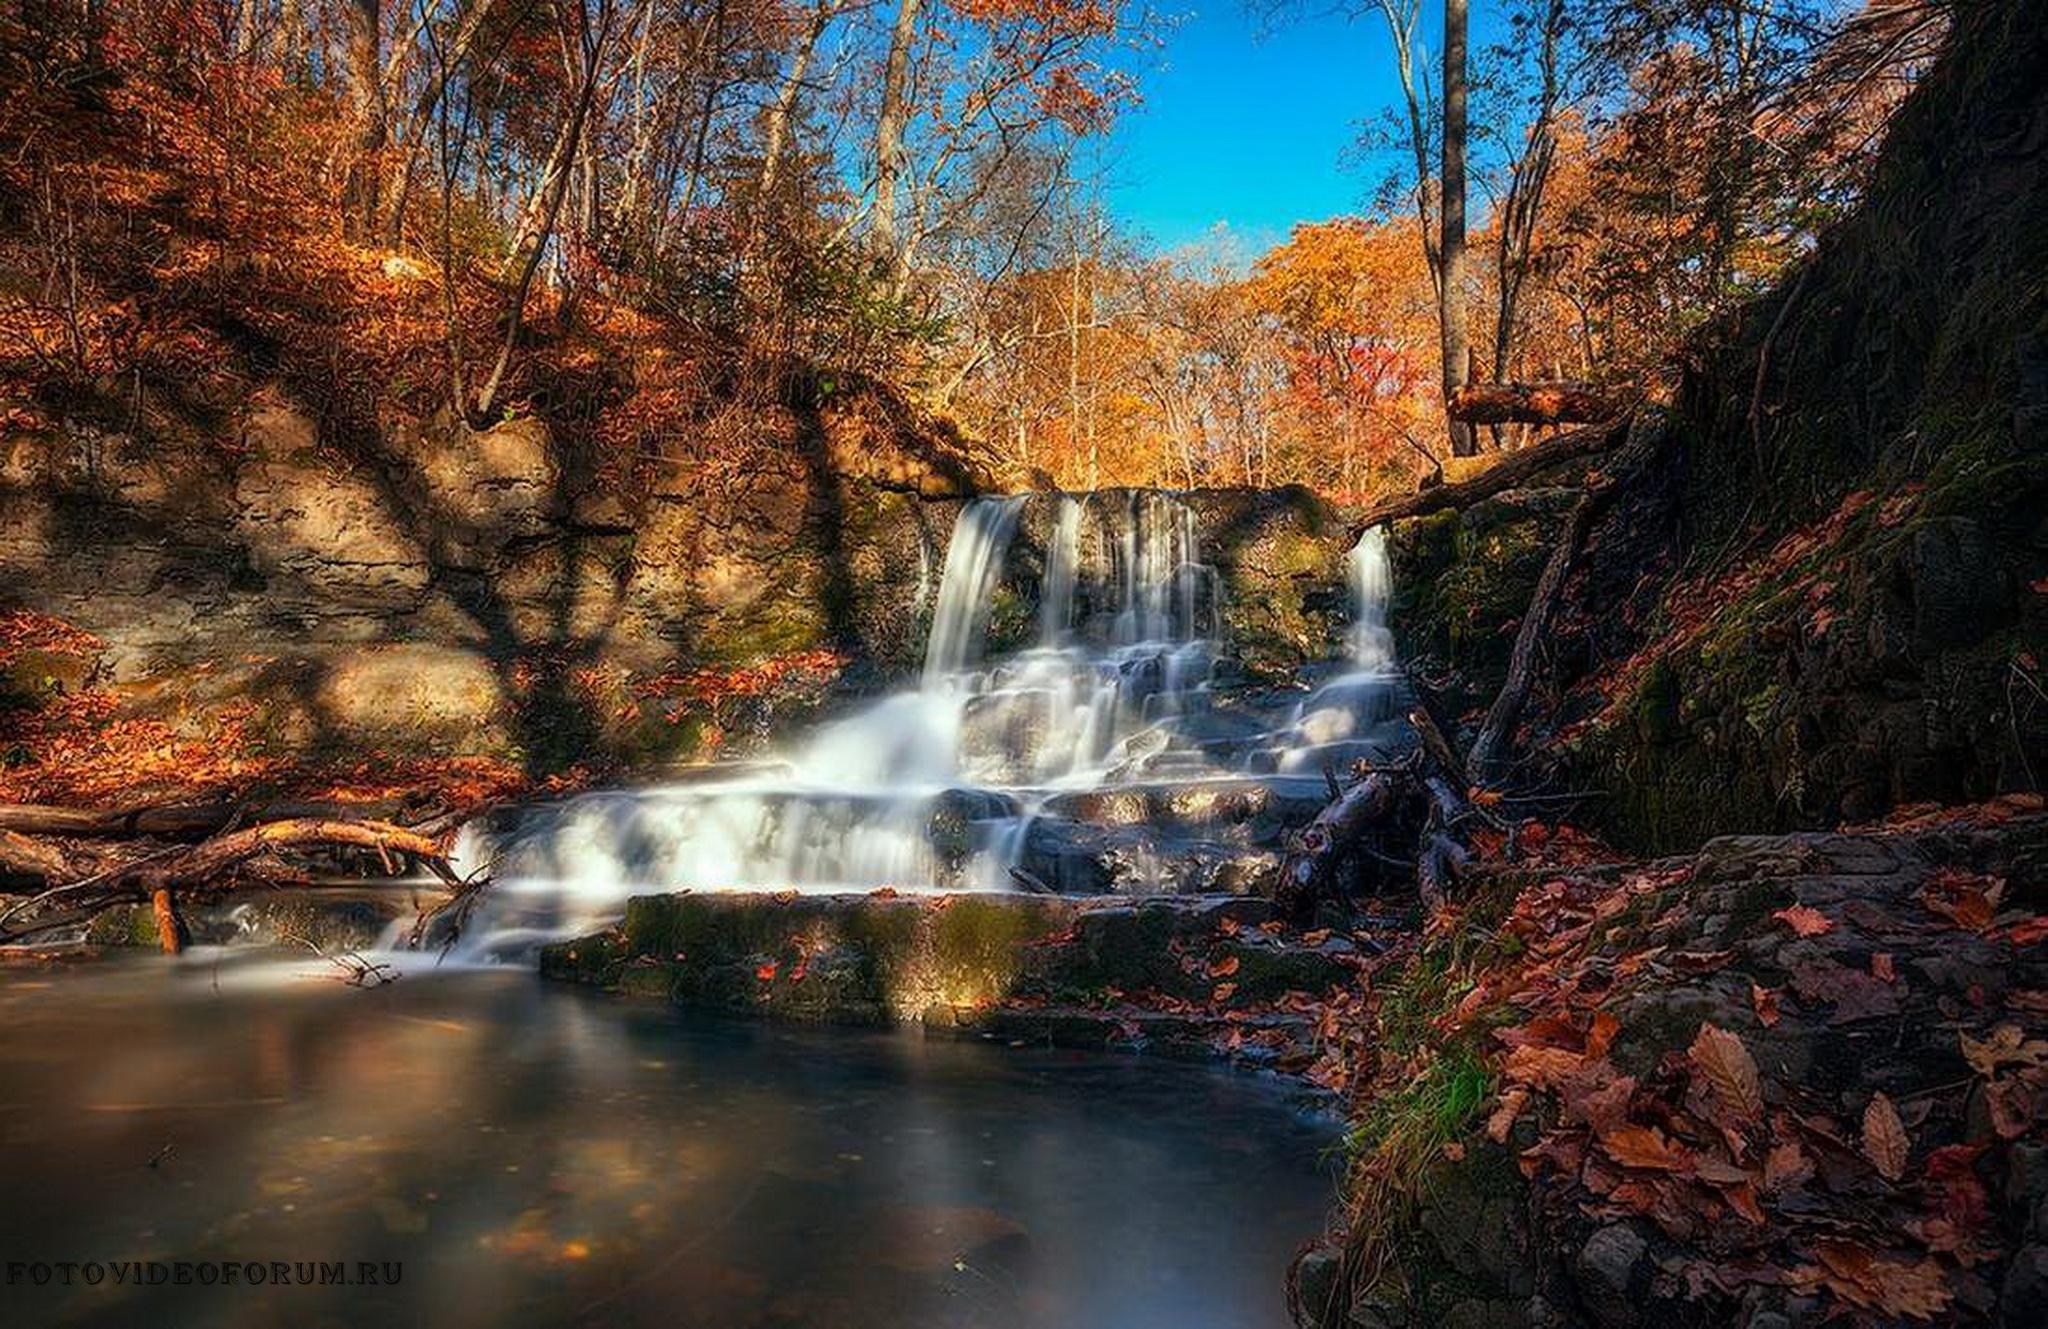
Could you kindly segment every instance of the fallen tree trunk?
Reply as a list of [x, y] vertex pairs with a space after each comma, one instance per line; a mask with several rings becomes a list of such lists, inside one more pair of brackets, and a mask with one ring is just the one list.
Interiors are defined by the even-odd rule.
[[10, 830], [0, 829], [0, 874], [51, 883], [82, 874], [76, 870], [71, 856], [56, 847]]
[[1449, 399], [1448, 412], [1451, 420], [1478, 425], [1582, 423], [1608, 421], [1621, 416], [1628, 407], [1626, 398], [1582, 384], [1559, 382], [1523, 384], [1473, 384], [1458, 388]]
[[1519, 451], [1509, 453], [1483, 473], [1463, 481], [1432, 486], [1410, 496], [1377, 505], [1353, 521], [1354, 537], [1384, 523], [1470, 505], [1525, 483], [1547, 469], [1613, 448], [1627, 435], [1624, 420], [1575, 430]]
[[82, 808], [37, 804], [0, 804], [0, 832], [14, 832], [23, 835], [99, 839], [151, 838], [177, 840], [202, 840], [239, 825], [311, 818], [344, 820], [359, 810], [343, 804], [294, 802], [260, 803], [218, 801], [192, 804], [164, 804], [125, 808]]

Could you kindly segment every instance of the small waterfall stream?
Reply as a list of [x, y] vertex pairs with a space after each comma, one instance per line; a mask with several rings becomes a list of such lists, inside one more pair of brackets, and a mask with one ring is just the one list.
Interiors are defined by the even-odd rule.
[[[1384, 535], [1369, 531], [1349, 559], [1353, 617], [1344, 669], [1299, 703], [1278, 699], [1265, 708], [1215, 704], [1217, 576], [1200, 558], [1194, 509], [1170, 492], [1059, 495], [1040, 573], [1036, 645], [983, 664], [991, 616], [1026, 498], [975, 499], [960, 511], [947, 552], [920, 683], [819, 728], [787, 756], [787, 772], [652, 788], [599, 791], [523, 812], [513, 826], [466, 829], [456, 855], [468, 869], [489, 864], [495, 883], [466, 927], [457, 958], [482, 960], [526, 954], [535, 943], [593, 929], [615, 919], [631, 894], [688, 888], [820, 891], [1006, 889], [1040, 815], [1061, 797], [1108, 789], [1182, 789], [1205, 782], [1268, 780], [1307, 786], [1302, 796], [1319, 795], [1324, 765], [1367, 754], [1384, 729], [1398, 685], [1384, 615], [1390, 584]], [[1172, 886], [1171, 864], [1160, 865], [1160, 884]]]

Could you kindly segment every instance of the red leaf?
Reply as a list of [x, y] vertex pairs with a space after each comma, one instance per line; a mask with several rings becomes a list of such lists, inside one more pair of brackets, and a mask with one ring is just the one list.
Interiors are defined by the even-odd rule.
[[1822, 935], [1832, 930], [1835, 925], [1827, 916], [1807, 906], [1796, 904], [1774, 912], [1772, 917], [1784, 922], [1800, 937], [1812, 937]]

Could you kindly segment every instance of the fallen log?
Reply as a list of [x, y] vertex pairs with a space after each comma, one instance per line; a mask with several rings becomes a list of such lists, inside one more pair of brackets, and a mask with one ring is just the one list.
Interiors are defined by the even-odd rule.
[[1626, 412], [1628, 399], [1581, 383], [1541, 382], [1525, 384], [1476, 384], [1458, 387], [1449, 398], [1448, 413], [1452, 420], [1476, 425], [1589, 423], [1612, 420]]
[[309, 818], [346, 819], [362, 809], [336, 803], [215, 801], [204, 803], [153, 804], [126, 808], [83, 808], [38, 804], [0, 804], [0, 830], [24, 835], [92, 839], [146, 838], [176, 840], [202, 840], [240, 825]]
[[[1505, 760], [1513, 743], [1514, 733], [1533, 683], [1537, 650], [1542, 643], [1572, 567], [1592, 528], [1622, 487], [1618, 477], [1589, 488], [1576, 504], [1543, 571], [1519, 627], [1504, 685], [1489, 708], [1466, 764], [1474, 780], [1486, 784], [1497, 783], [1505, 773]], [[1616, 464], [1617, 475], [1652, 465], [1664, 438], [1661, 422], [1653, 420], [1640, 429], [1630, 428], [1627, 444]]]
[[220, 876], [262, 854], [283, 850], [301, 851], [358, 848], [376, 851], [387, 874], [397, 875], [396, 853], [412, 858], [449, 885], [460, 884], [437, 841], [405, 828], [378, 822], [299, 818], [264, 823], [210, 839], [187, 852], [144, 870], [149, 880], [188, 889]]
[[83, 874], [76, 870], [71, 856], [56, 847], [10, 830], [0, 829], [0, 875], [52, 883]]
[[1377, 505], [1352, 521], [1354, 537], [1377, 525], [1448, 509], [1465, 507], [1523, 484], [1548, 469], [1611, 449], [1623, 440], [1627, 432], [1625, 419], [1571, 431], [1518, 451], [1508, 453], [1486, 471], [1467, 480], [1425, 488], [1413, 495]]

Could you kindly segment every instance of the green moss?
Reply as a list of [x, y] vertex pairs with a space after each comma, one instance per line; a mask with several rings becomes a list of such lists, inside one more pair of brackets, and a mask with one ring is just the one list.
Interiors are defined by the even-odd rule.
[[1044, 918], [1010, 906], [999, 898], [957, 897], [937, 915], [933, 927], [932, 949], [939, 976], [944, 986], [972, 989], [975, 996], [955, 1000], [993, 999], [1007, 992], [1022, 969], [1025, 945], [1047, 934]]
[[85, 938], [88, 945], [157, 947], [160, 941], [153, 913], [149, 905], [129, 904], [111, 907], [95, 915], [88, 925]]

